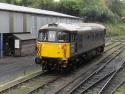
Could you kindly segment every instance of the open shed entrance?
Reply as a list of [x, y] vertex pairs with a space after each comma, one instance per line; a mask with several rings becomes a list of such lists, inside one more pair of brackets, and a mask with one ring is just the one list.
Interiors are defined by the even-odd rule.
[[12, 33], [5, 33], [7, 34], [3, 34], [3, 55], [6, 56], [13, 56], [14, 54], [14, 38]]

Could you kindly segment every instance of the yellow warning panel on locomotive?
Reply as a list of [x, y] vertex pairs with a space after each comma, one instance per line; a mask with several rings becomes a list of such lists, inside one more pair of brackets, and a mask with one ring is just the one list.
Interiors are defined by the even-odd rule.
[[37, 45], [37, 56], [43, 57], [58, 58], [69, 58], [70, 56], [70, 43], [60, 43], [46, 42], [38, 42]]

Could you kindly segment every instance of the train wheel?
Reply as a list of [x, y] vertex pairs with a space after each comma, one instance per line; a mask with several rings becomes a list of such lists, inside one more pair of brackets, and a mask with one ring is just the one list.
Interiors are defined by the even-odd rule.
[[44, 72], [46, 69], [46, 67], [43, 63], [42, 65], [42, 71]]
[[101, 47], [101, 52], [104, 52], [104, 46]]
[[36, 57], [35, 60], [36, 65], [37, 64], [41, 64], [42, 60]]
[[101, 55], [103, 53], [104, 49], [104, 47], [102, 46], [96, 49], [96, 53], [97, 55]]
[[48, 62], [45, 60], [42, 64], [42, 70], [45, 71], [46, 71], [48, 66], [47, 65]]

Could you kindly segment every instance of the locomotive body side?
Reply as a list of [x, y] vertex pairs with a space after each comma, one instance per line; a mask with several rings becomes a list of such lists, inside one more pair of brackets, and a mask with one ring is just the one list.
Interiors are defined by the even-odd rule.
[[88, 58], [88, 57], [93, 55], [94, 56], [103, 52], [105, 44], [105, 28], [99, 26], [94, 24], [93, 26], [93, 24], [81, 25], [82, 26], [76, 25], [63, 24], [59, 23], [61, 24], [52, 24], [46, 25], [41, 28], [39, 32], [39, 37], [37, 42], [36, 43], [36, 60], [35, 58], [36, 63], [42, 65], [43, 69], [42, 67], [43, 70], [58, 69], [67, 68], [77, 64], [79, 62], [77, 62], [79, 58]]
[[105, 31], [101, 31], [100, 29], [100, 31], [96, 31], [92, 30], [93, 31], [85, 31], [78, 33], [78, 34], [77, 38], [78, 36], [77, 42], [77, 51], [78, 49], [77, 53], [79, 54], [86, 53], [90, 51], [99, 47], [101, 47], [103, 49], [105, 45]]

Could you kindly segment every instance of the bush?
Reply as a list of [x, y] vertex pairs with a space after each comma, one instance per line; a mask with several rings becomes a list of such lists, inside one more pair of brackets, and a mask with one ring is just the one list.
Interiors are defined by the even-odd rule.
[[106, 33], [108, 37], [110, 36], [114, 36], [125, 35], [125, 26], [124, 28], [125, 23], [122, 22], [121, 24], [120, 22], [116, 24], [115, 23], [111, 24], [113, 23], [106, 23], [105, 25], [107, 30], [106, 31], [108, 32]]
[[108, 10], [104, 9], [100, 9], [93, 7], [86, 7], [88, 8], [84, 8], [82, 12], [82, 16], [86, 18], [85, 19], [86, 21], [90, 21], [94, 22], [97, 21], [102, 22], [106, 22], [112, 19], [113, 17], [113, 16]]

